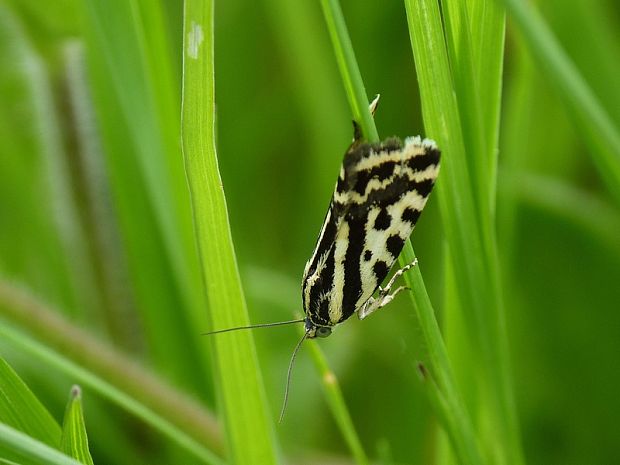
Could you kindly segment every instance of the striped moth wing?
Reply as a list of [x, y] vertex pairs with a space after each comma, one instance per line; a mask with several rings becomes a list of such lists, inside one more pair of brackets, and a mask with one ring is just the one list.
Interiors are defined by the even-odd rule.
[[439, 171], [440, 152], [433, 141], [410, 136], [403, 142], [397, 138], [390, 138], [380, 143], [367, 143], [357, 137], [346, 152], [334, 193], [314, 251], [305, 268], [302, 283], [302, 300], [308, 328], [333, 326], [347, 319], [371, 298], [392, 267], [414, 227], [433, 187]]

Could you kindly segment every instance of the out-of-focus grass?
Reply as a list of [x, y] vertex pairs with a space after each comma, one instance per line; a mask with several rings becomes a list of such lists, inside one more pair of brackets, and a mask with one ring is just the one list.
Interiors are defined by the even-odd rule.
[[[517, 34], [509, 13], [504, 57], [501, 1], [442, 1], [455, 96], [469, 105], [456, 111], [464, 127], [465, 168], [471, 181], [460, 187], [462, 171], [449, 166], [453, 151], [443, 146], [445, 163], [437, 188], [412, 238], [428, 292], [439, 319], [457, 381], [483, 446], [502, 436], [486, 423], [490, 403], [475, 378], [489, 366], [469, 337], [481, 328], [469, 300], [462, 298], [466, 269], [482, 256], [463, 241], [458, 268], [445, 259], [444, 243], [476, 224], [488, 233], [498, 229], [499, 268], [491, 272], [503, 298], [516, 404], [526, 463], [611, 463], [620, 461], [617, 450], [620, 378], [614, 354], [620, 353], [617, 279], [619, 275], [618, 209], [613, 178], [601, 176], [600, 125], [575, 109], [576, 94], [567, 96], [560, 80], [582, 78], [616, 130], [620, 125], [618, 76], [620, 33], [618, 4], [604, 0], [537, 1], [541, 17], [575, 67], [561, 76], [540, 67], [541, 40]], [[207, 407], [215, 407], [209, 342], [199, 336], [208, 329], [209, 309], [202, 289], [180, 143], [182, 2], [63, 0], [42, 7], [37, 0], [3, 0], [0, 4], [0, 267], [3, 283], [14, 283], [90, 335], [107, 340], [128, 358], [144, 364]], [[218, 159], [235, 249], [253, 323], [281, 320], [300, 310], [299, 281], [305, 260], [311, 253], [351, 130], [349, 110], [319, 2], [215, 2], [215, 86]], [[337, 378], [353, 424], [368, 458], [391, 457], [395, 463], [452, 463], [447, 448], [436, 450], [436, 418], [414, 368], [425, 352], [424, 337], [405, 329], [419, 326], [404, 297], [363, 323], [352, 320], [319, 344]], [[31, 331], [32, 344], [6, 323], [9, 312], [0, 315], [3, 334], [0, 351], [60, 423], [69, 388], [82, 375], [88, 436], [94, 463], [186, 463], [194, 460], [179, 444], [208, 460], [221, 452], [167, 421], [139, 413], [142, 404], [117, 383], [121, 407], [110, 407], [108, 385], [94, 378], [86, 360], [70, 366], [71, 347], [50, 347], [44, 336]], [[375, 121], [380, 136], [424, 133], [405, 10], [403, 3], [341, 1], [342, 8], [368, 96], [383, 95]], [[286, 461], [321, 463], [351, 455], [326, 404], [306, 350], [299, 353], [286, 421], [275, 430]], [[286, 365], [298, 334], [293, 328], [256, 331], [257, 354], [273, 420], [281, 403]], [[470, 189], [469, 207], [456, 195], [449, 219], [441, 195]], [[494, 290], [481, 280], [474, 288], [483, 297]], [[477, 315], [492, 330], [492, 315], [482, 312]], [[11, 431], [15, 444], [26, 443]], [[12, 321], [24, 332], [29, 325]]]

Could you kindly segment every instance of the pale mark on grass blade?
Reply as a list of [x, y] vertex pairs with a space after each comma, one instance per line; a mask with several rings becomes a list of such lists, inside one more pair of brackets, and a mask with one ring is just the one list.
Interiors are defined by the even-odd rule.
[[187, 51], [189, 57], [197, 60], [199, 51], [201, 45], [204, 40], [204, 36], [202, 28], [200, 25], [193, 21], [192, 20], [190, 32], [188, 32]]

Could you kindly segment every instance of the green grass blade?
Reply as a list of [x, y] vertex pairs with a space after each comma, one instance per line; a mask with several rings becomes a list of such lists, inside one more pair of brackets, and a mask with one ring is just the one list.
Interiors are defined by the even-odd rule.
[[407, 15], [421, 96], [424, 122], [429, 136], [436, 140], [443, 153], [441, 176], [436, 187], [455, 272], [459, 275], [458, 285], [459, 299], [466, 314], [465, 318], [471, 331], [470, 338], [476, 345], [484, 367], [481, 381], [486, 397], [485, 414], [493, 426], [492, 432], [484, 441], [498, 463], [519, 463], [523, 462], [509, 366], [508, 351], [494, 234], [487, 222], [477, 222], [481, 215], [477, 211], [467, 162], [466, 149], [444, 36], [439, 6], [435, 0], [406, 1]]
[[368, 99], [361, 75], [338, 0], [320, 0], [336, 57], [345, 89], [353, 115], [353, 119], [359, 123], [366, 139], [370, 141], [378, 141], [379, 137], [371, 114], [368, 109]]
[[58, 424], [21, 379], [2, 357], [0, 357], [0, 422], [12, 427], [45, 444], [52, 447], [58, 447], [61, 435], [61, 430]]
[[10, 464], [13, 460], [21, 465], [81, 465], [79, 462], [39, 441], [30, 437], [25, 434], [0, 422], [0, 459], [8, 459]]
[[88, 446], [88, 439], [84, 420], [81, 396], [81, 389], [77, 385], [72, 387], [69, 402], [64, 416], [60, 446], [61, 451], [80, 462], [86, 465], [94, 465]]
[[320, 376], [324, 394], [331, 411], [338, 426], [353, 456], [355, 463], [359, 465], [368, 465], [369, 461], [364, 450], [360, 439], [355, 429], [345, 401], [337, 379], [334, 373], [330, 368], [324, 355], [316, 341], [307, 341], [309, 346], [316, 370]]
[[[211, 1], [189, 0], [185, 3], [184, 22], [184, 55], [182, 128], [183, 150], [192, 202], [196, 235], [203, 271], [204, 283], [209, 301], [212, 327], [217, 329], [248, 325], [248, 316], [233, 246], [224, 193], [218, 167], [215, 144], [213, 5]], [[215, 335], [211, 339], [215, 352], [216, 376], [220, 408], [223, 415], [231, 460], [237, 464], [272, 464], [278, 462], [276, 441], [252, 335], [246, 331]]]
[[540, 67], [550, 79], [551, 84], [557, 91], [578, 123], [576, 127], [590, 147], [590, 153], [601, 177], [616, 200], [620, 202], [620, 132], [600, 103], [597, 98], [547, 26], [534, 9], [521, 0], [503, 0], [508, 12], [527, 44], [528, 49]]

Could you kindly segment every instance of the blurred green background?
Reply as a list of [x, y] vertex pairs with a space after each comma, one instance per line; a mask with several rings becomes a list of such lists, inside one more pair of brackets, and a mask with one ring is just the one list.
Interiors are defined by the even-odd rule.
[[[157, 373], [214, 410], [208, 343], [200, 334], [208, 329], [180, 148], [182, 2], [178, 0], [111, 1], [79, 0], [0, 0], [0, 271], [3, 289], [18, 288]], [[500, 134], [497, 223], [514, 383], [526, 459], [529, 464], [620, 464], [620, 209], [603, 185], [575, 125], [555, 93], [555, 84], [539, 71], [508, 21]], [[215, 18], [217, 129], [218, 155], [237, 257], [253, 323], [280, 321], [301, 310], [300, 278], [320, 228], [343, 154], [351, 138], [351, 117], [318, 1], [263, 0], [254, 2], [217, 2]], [[418, 350], [400, 335], [414, 317], [404, 298], [361, 324], [354, 318], [321, 344], [339, 380], [353, 420], [368, 455], [388, 463], [434, 463], [437, 426], [414, 370]], [[368, 95], [382, 94], [376, 121], [380, 137], [423, 134], [419, 97], [403, 3], [341, 1]], [[614, 122], [620, 127], [620, 4], [612, 0], [550, 0], [539, 2], [542, 14]], [[317, 374], [302, 349], [293, 378], [289, 412], [277, 431], [287, 463], [352, 463], [323, 398]], [[193, 463], [156, 432], [84, 388], [86, 426], [95, 464]], [[0, 352], [59, 420], [73, 379], [0, 338]], [[413, 237], [429, 292], [442, 322], [443, 256], [442, 229], [436, 200], [432, 197]], [[293, 329], [281, 328], [254, 332], [260, 362], [274, 418], [282, 400], [286, 365], [299, 334]], [[7, 312], [0, 314], [0, 325], [48, 344], [49, 335]]]

